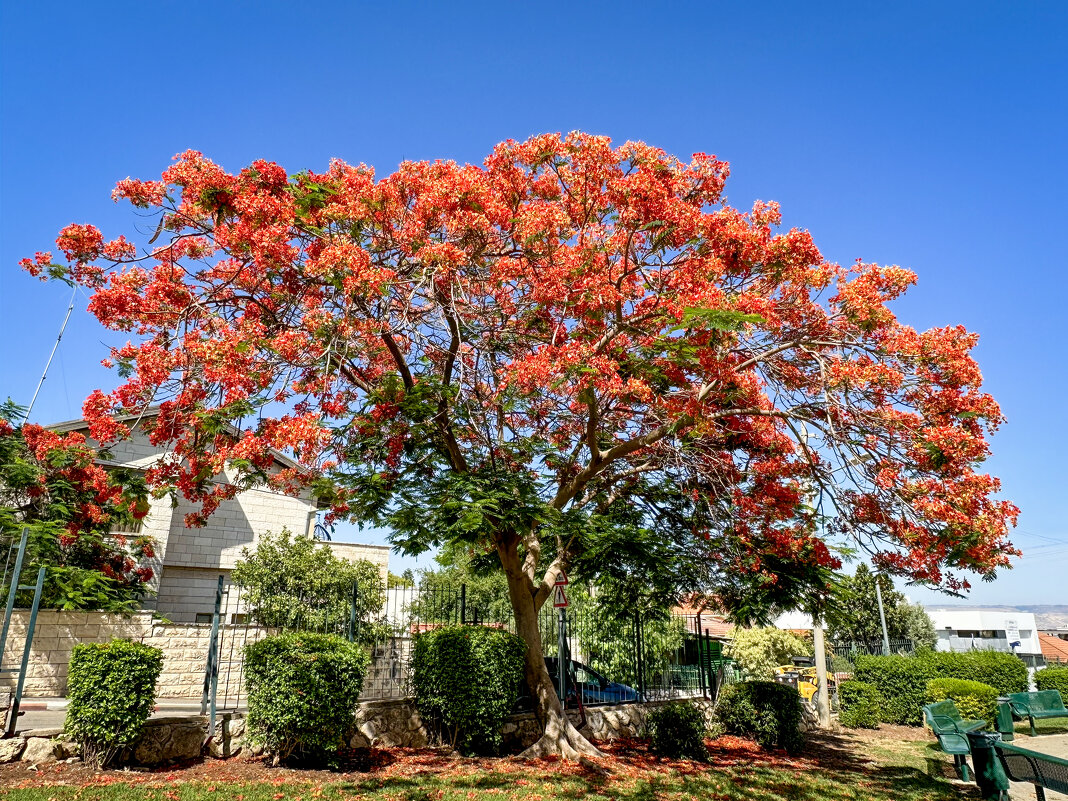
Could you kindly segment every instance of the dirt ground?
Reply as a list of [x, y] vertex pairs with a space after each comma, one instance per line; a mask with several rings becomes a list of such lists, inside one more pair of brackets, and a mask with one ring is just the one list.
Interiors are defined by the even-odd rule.
[[[512, 757], [490, 758], [465, 758], [441, 748], [413, 749], [375, 749], [348, 753], [336, 770], [313, 770], [285, 767], [272, 767], [262, 758], [203, 759], [152, 770], [129, 769], [96, 771], [81, 763], [58, 763], [37, 768], [21, 762], [0, 766], [0, 787], [91, 786], [121, 782], [148, 786], [162, 786], [176, 783], [319, 782], [337, 781], [349, 777], [386, 779], [431, 774], [444, 776], [476, 772], [523, 773], [539, 767], [561, 773], [637, 776], [671, 772], [686, 774], [707, 770], [707, 766], [696, 761], [662, 759], [651, 754], [643, 742], [623, 740], [599, 744], [606, 756], [574, 763], [551, 759], [532, 762]], [[722, 767], [755, 764], [799, 770], [829, 769], [863, 771], [889, 758], [901, 765], [905, 761], [935, 776], [951, 778], [952, 766], [943, 759], [932, 758], [933, 765], [927, 765], [923, 730], [886, 725], [877, 731], [847, 731], [809, 735], [804, 751], [794, 758], [781, 751], [767, 752], [749, 740], [727, 736], [708, 741], [711, 765]]]

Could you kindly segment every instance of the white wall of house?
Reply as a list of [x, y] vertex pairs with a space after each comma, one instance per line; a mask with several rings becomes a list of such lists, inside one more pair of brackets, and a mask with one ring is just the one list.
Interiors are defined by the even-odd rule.
[[[998, 610], [983, 610], [928, 607], [927, 611], [933, 621], [938, 638], [936, 649], [940, 651], [966, 651], [974, 649], [1012, 652], [1011, 642], [1020, 641], [1014, 652], [1021, 654], [1042, 654], [1035, 617], [1032, 613]], [[1015, 637], [1014, 630], [1018, 631], [1019, 636]], [[1008, 637], [1013, 632], [1013, 638]]]
[[[259, 537], [287, 529], [295, 535], [312, 535], [318, 507], [309, 494], [297, 497], [263, 487], [245, 490], [232, 499], [223, 501], [203, 528], [187, 528], [184, 516], [199, 509], [199, 505], [179, 496], [175, 506], [170, 496], [152, 500], [149, 511], [142, 523], [141, 532], [156, 540], [156, 554], [150, 562], [155, 574], [152, 584], [155, 595], [147, 598], [144, 606], [177, 623], [194, 623], [213, 612], [219, 576], [224, 576], [224, 585], [229, 585], [229, 574], [245, 549], [254, 547]], [[106, 464], [146, 470], [166, 455], [166, 451], [152, 444], [144, 433], [135, 429], [129, 438], [111, 446]], [[366, 559], [377, 566], [385, 583], [388, 575], [388, 546], [332, 542], [323, 544], [340, 557], [353, 560]], [[73, 421], [53, 427], [59, 431], [85, 430], [84, 421]], [[216, 481], [226, 484], [231, 478], [225, 474], [216, 477]], [[227, 606], [232, 605], [237, 593], [230, 593]], [[294, 466], [292, 462], [279, 455], [285, 466]], [[240, 613], [236, 609], [228, 609], [228, 616]]]

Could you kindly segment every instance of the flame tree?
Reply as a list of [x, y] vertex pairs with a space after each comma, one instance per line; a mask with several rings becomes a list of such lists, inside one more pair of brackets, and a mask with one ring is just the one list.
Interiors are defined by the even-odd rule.
[[[575, 133], [500, 143], [479, 167], [444, 161], [408, 163], [381, 179], [369, 167], [333, 162], [324, 173], [288, 173], [261, 160], [233, 175], [193, 150], [179, 155], [158, 181], [122, 180], [113, 193], [160, 220], [151, 243], [105, 238], [93, 225], [68, 225], [56, 240], [66, 264], [43, 252], [22, 262], [31, 272], [77, 282], [91, 290], [90, 310], [105, 326], [134, 336], [109, 356], [126, 381], [113, 392], [90, 395], [83, 408], [94, 436], [105, 443], [128, 433], [118, 414], [159, 404], [149, 436], [172, 449], [147, 477], [203, 503], [189, 524], [202, 523], [222, 499], [259, 480], [292, 491], [311, 485], [339, 515], [390, 527], [396, 544], [413, 552], [450, 542], [495, 554], [505, 575], [544, 735], [529, 753], [574, 755], [594, 749], [566, 720], [543, 663], [536, 618], [561, 570], [641, 580], [658, 589], [710, 589], [735, 610], [790, 601], [824, 583], [840, 542], [865, 550], [881, 570], [940, 587], [966, 588], [966, 571], [989, 578], [1016, 553], [1006, 536], [1018, 513], [979, 466], [988, 453], [987, 436], [1003, 419], [970, 354], [977, 337], [956, 326], [919, 332], [898, 322], [886, 305], [914, 283], [915, 274], [895, 266], [828, 264], [804, 230], [781, 231], [778, 205], [760, 202], [744, 213], [723, 202], [727, 163], [700, 153], [687, 164], [649, 145]], [[271, 448], [292, 452], [305, 469], [271, 473]], [[211, 482], [226, 464], [244, 478], [225, 486]], [[231, 424], [260, 419], [236, 435]]]

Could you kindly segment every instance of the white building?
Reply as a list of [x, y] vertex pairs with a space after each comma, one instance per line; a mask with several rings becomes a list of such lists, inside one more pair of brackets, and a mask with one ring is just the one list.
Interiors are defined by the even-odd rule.
[[[307, 495], [296, 497], [263, 487], [243, 491], [231, 500], [223, 501], [203, 528], [187, 528], [184, 515], [198, 510], [198, 506], [179, 495], [174, 507], [170, 497], [151, 500], [151, 508], [137, 531], [152, 536], [156, 543], [152, 587], [157, 594], [145, 604], [173, 622], [193, 623], [211, 621], [219, 575], [224, 576], [224, 586], [244, 547], [253, 547], [261, 535], [267, 532], [278, 533], [285, 527], [295, 535], [313, 534], [319, 510], [314, 499]], [[135, 429], [129, 438], [108, 447], [110, 458], [103, 466], [147, 469], [164, 455], [164, 450], [152, 444], [142, 431]], [[351, 560], [366, 559], [377, 566], [385, 584], [388, 573], [388, 546], [325, 542], [337, 555]], [[88, 436], [85, 420], [74, 420], [48, 427], [58, 432], [80, 431]], [[295, 468], [297, 464], [283, 454], [275, 452], [276, 469]], [[239, 614], [231, 597], [225, 607], [230, 616]], [[226, 481], [227, 475], [216, 476], [216, 481]]]
[[933, 622], [938, 636], [936, 650], [961, 652], [975, 649], [1014, 652], [1021, 655], [1041, 655], [1041, 648], [1034, 614], [1030, 613], [993, 609], [958, 608], [948, 607], [925, 607]]

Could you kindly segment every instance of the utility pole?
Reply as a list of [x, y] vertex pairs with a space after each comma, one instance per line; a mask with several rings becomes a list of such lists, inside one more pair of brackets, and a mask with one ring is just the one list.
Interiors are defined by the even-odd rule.
[[814, 653], [817, 683], [817, 710], [820, 728], [830, 728], [830, 706], [825, 639], [822, 621], [817, 616], [813, 615], [813, 629]]
[[881, 625], [883, 641], [883, 655], [890, 655], [890, 646], [880, 584], [881, 573], [876, 572], [874, 575], [877, 602]]

